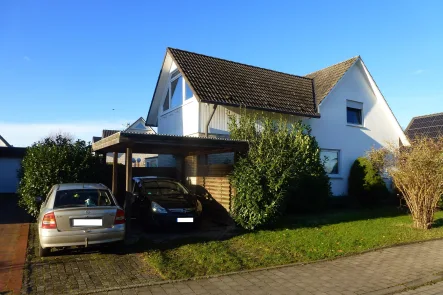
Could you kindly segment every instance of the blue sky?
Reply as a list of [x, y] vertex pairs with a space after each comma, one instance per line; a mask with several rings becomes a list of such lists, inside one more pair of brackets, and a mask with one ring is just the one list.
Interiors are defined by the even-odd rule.
[[27, 1], [0, 1], [0, 134], [15, 146], [26, 146], [51, 132], [66, 131], [86, 140], [100, 133], [102, 128], [122, 128], [122, 124], [136, 120], [140, 116], [146, 117], [166, 47], [174, 47], [290, 73], [302, 75], [360, 54], [401, 124], [405, 128], [413, 116], [443, 111], [443, 87], [441, 71], [443, 67], [443, 1], [220, 1]]

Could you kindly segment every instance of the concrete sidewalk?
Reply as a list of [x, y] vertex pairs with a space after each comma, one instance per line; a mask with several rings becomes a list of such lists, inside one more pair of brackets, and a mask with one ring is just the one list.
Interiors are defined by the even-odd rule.
[[1, 207], [0, 221], [0, 293], [7, 293], [19, 294], [22, 286], [23, 269], [25, 264], [29, 227], [28, 218], [22, 209], [17, 207], [17, 197], [14, 195], [2, 196], [0, 198], [0, 209]]
[[228, 275], [204, 279], [165, 283], [148, 286], [134, 286], [130, 288], [117, 288], [105, 290], [99, 294], [253, 294], [326, 294], [330, 295], [339, 294], [360, 294], [375, 295], [399, 293], [409, 288], [417, 287], [432, 281], [443, 279], [443, 254], [443, 239], [426, 242], [389, 248], [334, 260], [303, 265], [297, 265]]

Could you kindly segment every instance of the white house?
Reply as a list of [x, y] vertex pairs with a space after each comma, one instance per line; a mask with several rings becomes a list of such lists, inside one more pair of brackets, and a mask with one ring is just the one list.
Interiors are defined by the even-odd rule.
[[[302, 120], [312, 127], [312, 133], [316, 138], [321, 148], [322, 156], [327, 156], [328, 160], [325, 166], [329, 174], [334, 195], [346, 195], [350, 168], [355, 160], [373, 147], [383, 146], [390, 142], [398, 144], [409, 145], [408, 141], [403, 131], [360, 56], [355, 57], [304, 76], [288, 74], [176, 49], [168, 48], [160, 72], [145, 125], [158, 127], [158, 133], [186, 136], [209, 136], [228, 137], [228, 114], [239, 114], [240, 106], [252, 111], [264, 111], [273, 116], [283, 115], [290, 121]], [[233, 157], [228, 155], [211, 155], [208, 163], [229, 163]], [[166, 155], [159, 155], [159, 166], [175, 166], [174, 157]]]

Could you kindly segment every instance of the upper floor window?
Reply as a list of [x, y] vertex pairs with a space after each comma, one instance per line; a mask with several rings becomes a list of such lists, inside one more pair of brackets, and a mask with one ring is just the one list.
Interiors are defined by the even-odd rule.
[[192, 91], [178, 70], [176, 70], [171, 73], [170, 78], [168, 85], [168, 89], [166, 95], [163, 105], [163, 111], [165, 111], [179, 106], [183, 104], [183, 102], [193, 97], [194, 96]]
[[363, 108], [363, 103], [354, 101], [347, 100], [347, 122], [348, 124], [359, 125], [363, 125], [363, 116], [362, 112]]

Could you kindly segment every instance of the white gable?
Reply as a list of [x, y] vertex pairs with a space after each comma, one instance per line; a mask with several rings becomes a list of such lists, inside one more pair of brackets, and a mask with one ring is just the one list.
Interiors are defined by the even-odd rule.
[[[305, 121], [312, 127], [312, 133], [316, 138], [321, 149], [338, 152], [338, 174], [330, 175], [333, 195], [346, 195], [350, 168], [356, 159], [365, 155], [372, 147], [377, 148], [386, 146], [390, 143], [399, 144], [399, 138], [404, 145], [409, 144], [395, 117], [374, 82], [362, 61], [358, 60], [343, 76], [319, 106], [320, 119], [309, 119]], [[361, 109], [362, 117], [362, 125], [357, 125], [347, 122], [347, 107]]]
[[124, 131], [141, 132], [149, 134], [155, 134], [155, 131], [150, 127], [145, 125], [145, 120], [141, 117], [137, 120]]

